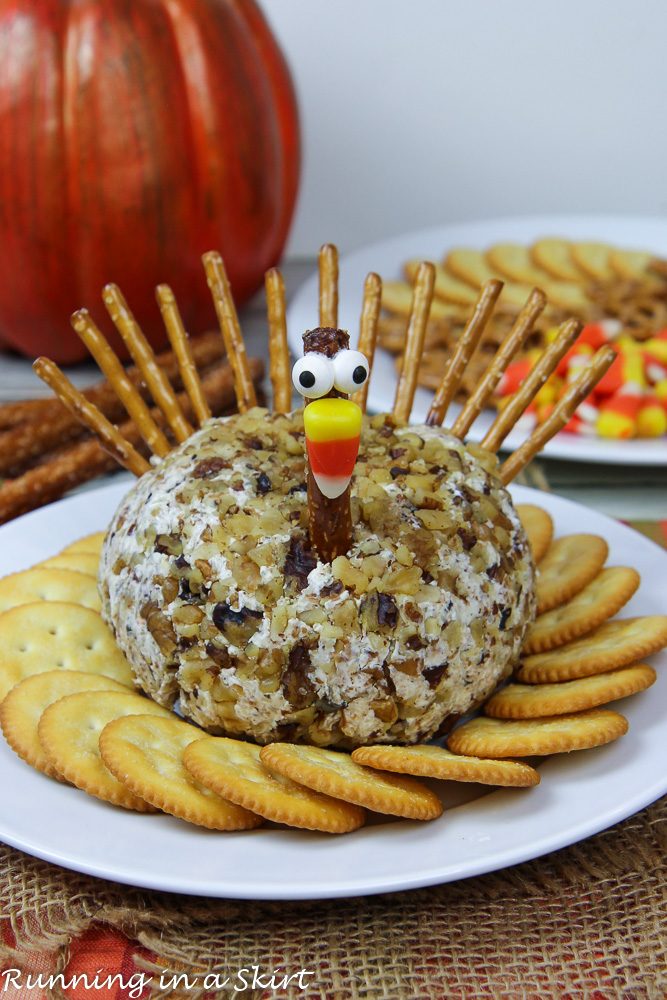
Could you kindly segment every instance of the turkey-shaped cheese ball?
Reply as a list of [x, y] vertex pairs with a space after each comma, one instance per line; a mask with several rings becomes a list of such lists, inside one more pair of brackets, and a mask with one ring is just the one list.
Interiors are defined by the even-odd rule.
[[282, 415], [255, 408], [242, 415], [212, 420], [135, 484], [114, 517], [103, 549], [99, 580], [104, 614], [133, 669], [137, 683], [160, 704], [171, 707], [178, 697], [182, 713], [211, 732], [248, 737], [259, 743], [286, 740], [349, 748], [376, 742], [408, 744], [427, 740], [485, 699], [516, 664], [525, 631], [534, 614], [534, 568], [528, 543], [509, 495], [495, 473], [496, 457], [435, 427], [402, 424], [389, 414], [363, 419], [359, 454], [350, 488], [351, 546], [329, 562], [321, 560], [309, 539], [303, 411]]

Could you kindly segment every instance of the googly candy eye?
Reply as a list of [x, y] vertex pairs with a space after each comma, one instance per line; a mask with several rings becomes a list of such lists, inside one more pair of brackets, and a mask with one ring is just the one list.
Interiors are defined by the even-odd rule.
[[340, 392], [351, 393], [363, 387], [369, 376], [369, 364], [367, 358], [361, 352], [354, 350], [342, 350], [333, 358], [334, 378], [334, 385]]
[[312, 352], [307, 354], [296, 362], [292, 370], [292, 378], [294, 386], [300, 394], [309, 399], [315, 399], [326, 395], [332, 388], [334, 384], [334, 367], [332, 361], [323, 354]]

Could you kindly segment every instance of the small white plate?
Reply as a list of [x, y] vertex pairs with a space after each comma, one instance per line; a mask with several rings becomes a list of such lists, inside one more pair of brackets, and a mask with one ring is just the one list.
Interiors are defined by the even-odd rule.
[[[629, 734], [606, 747], [551, 757], [540, 765], [542, 784], [532, 789], [486, 791], [480, 786], [433, 783], [445, 803], [446, 812], [434, 822], [381, 821], [341, 837], [277, 828], [238, 833], [219, 833], [201, 829], [169, 816], [137, 814], [104, 803], [80, 791], [48, 778], [19, 760], [0, 736], [0, 766], [3, 776], [0, 812], [0, 839], [32, 855], [81, 872], [140, 887], [218, 897], [265, 899], [307, 899], [369, 894], [436, 884], [503, 868], [578, 841], [628, 817], [667, 791], [664, 749], [667, 742], [667, 651], [649, 659], [661, 671], [653, 689], [613, 705], [631, 721]], [[76, 538], [105, 528], [128, 486], [125, 481], [55, 503], [0, 527], [0, 576], [15, 572], [53, 554]], [[552, 512], [557, 536], [574, 531], [602, 534], [610, 545], [609, 563], [635, 566], [643, 575], [640, 591], [620, 614], [625, 617], [666, 612], [667, 553], [623, 524], [550, 494], [514, 487], [515, 501], [537, 503]]]
[[[365, 278], [372, 270], [386, 280], [402, 279], [401, 267], [406, 260], [416, 257], [441, 260], [448, 251], [458, 246], [486, 249], [496, 242], [516, 242], [528, 244], [543, 236], [559, 236], [574, 240], [598, 240], [629, 249], [644, 249], [667, 258], [667, 220], [627, 216], [530, 216], [450, 225], [411, 233], [373, 244], [342, 257], [339, 263], [339, 326], [350, 331], [353, 345], [357, 339]], [[667, 465], [667, 438], [614, 441], [560, 433], [547, 445], [542, 454], [547, 457], [589, 462], [642, 465]], [[302, 355], [302, 334], [318, 323], [318, 277], [315, 272], [301, 287], [291, 301], [287, 318], [290, 347], [296, 358]], [[376, 353], [367, 404], [371, 412], [381, 412], [391, 408], [396, 388], [396, 376], [392, 356], [381, 349]], [[413, 423], [423, 422], [432, 399], [432, 392], [419, 388], [416, 393], [412, 416]], [[496, 415], [488, 410], [482, 413], [469, 434], [469, 439], [481, 441]], [[524, 441], [525, 433], [514, 432], [505, 440], [504, 449], [513, 451]], [[446, 420], [450, 426], [460, 409], [453, 404]]]

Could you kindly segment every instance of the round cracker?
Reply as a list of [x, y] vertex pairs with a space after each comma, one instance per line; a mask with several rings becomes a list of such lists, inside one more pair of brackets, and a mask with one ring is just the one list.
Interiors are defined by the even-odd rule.
[[581, 590], [597, 576], [604, 564], [608, 555], [608, 546], [605, 540], [598, 536], [583, 534], [574, 534], [554, 540], [539, 563], [537, 579], [537, 614], [541, 614], [567, 601]]
[[88, 575], [74, 570], [36, 567], [0, 579], [0, 613], [21, 605], [43, 601], [50, 602], [56, 601], [75, 603], [99, 612], [101, 607], [96, 580]]
[[484, 713], [492, 718], [515, 719], [525, 719], [571, 713], [600, 706], [646, 689], [654, 683], [657, 675], [649, 665], [637, 664], [617, 670], [564, 682], [540, 685], [508, 684], [490, 698], [484, 705]]
[[585, 711], [551, 717], [523, 720], [508, 720], [491, 718], [482, 716], [471, 719], [453, 731], [447, 739], [447, 746], [454, 752], [478, 757], [501, 758], [551, 754], [595, 747], [612, 741], [625, 734], [628, 728], [627, 720], [617, 712], [602, 708], [594, 708]]
[[459, 756], [446, 749], [435, 746], [412, 746], [408, 747], [374, 746], [353, 750], [352, 759], [367, 766], [404, 774], [417, 775], [444, 780], [450, 780], [502, 786], [533, 786], [539, 783], [540, 775], [535, 769], [520, 761], [490, 760]]
[[53, 703], [71, 694], [97, 690], [128, 691], [126, 686], [108, 677], [71, 670], [55, 670], [32, 675], [23, 680], [13, 688], [0, 704], [0, 727], [10, 747], [27, 763], [51, 777], [62, 780], [61, 776], [45, 755], [38, 737], [38, 723], [43, 712]]
[[35, 568], [46, 568], [67, 569], [82, 573], [97, 578], [99, 563], [99, 556], [91, 552], [79, 551], [73, 551], [59, 554], [38, 564]]
[[96, 556], [94, 552], [62, 552], [57, 555], [47, 559], [33, 567], [33, 569], [72, 569], [79, 573], [84, 573], [88, 576], [93, 576], [97, 580], [97, 573], [100, 563], [100, 557]]
[[548, 549], [553, 537], [553, 521], [547, 511], [537, 506], [525, 504], [516, 506], [517, 513], [526, 532], [531, 548], [535, 562], [539, 563]]
[[555, 238], [544, 238], [533, 244], [530, 251], [532, 259], [541, 267], [556, 279], [578, 282], [587, 281], [587, 276], [574, 262], [571, 255], [572, 244], [564, 240]]
[[626, 567], [611, 567], [604, 569], [574, 597], [565, 603], [539, 616], [530, 626], [523, 644], [523, 652], [528, 655], [552, 649], [571, 641], [593, 630], [604, 621], [618, 613], [640, 586], [640, 577], [636, 570]]
[[107, 769], [100, 756], [99, 738], [104, 727], [113, 720], [125, 715], [147, 714], [170, 718], [173, 714], [147, 698], [129, 692], [103, 691], [92, 691], [69, 695], [52, 704], [43, 712], [38, 725], [38, 736], [46, 757], [60, 775], [75, 786], [105, 801], [137, 811], [154, 812], [155, 808], [134, 794]]
[[60, 554], [81, 551], [94, 554], [99, 557], [106, 537], [106, 532], [102, 531], [89, 535], [77, 540], [64, 548]]
[[260, 748], [252, 744], [223, 737], [208, 737], [191, 743], [185, 750], [183, 760], [186, 767], [200, 782], [221, 796], [269, 820], [297, 827], [333, 833], [343, 833], [359, 828], [365, 821], [365, 811], [360, 807], [308, 789], [268, 768], [260, 759]]
[[282, 743], [275, 743], [261, 748], [260, 758], [264, 764], [291, 780], [317, 791], [380, 813], [420, 820], [430, 820], [440, 816], [443, 810], [441, 802], [432, 791], [414, 779], [392, 775], [382, 775], [358, 762], [347, 754], [322, 748]]
[[21, 605], [0, 614], [0, 700], [24, 677], [56, 669], [75, 670], [109, 677], [129, 687], [134, 687], [132, 674], [128, 661], [116, 644], [113, 634], [98, 612], [75, 604], [53, 601]]
[[525, 657], [516, 675], [519, 681], [530, 684], [557, 682], [598, 674], [632, 664], [641, 659], [654, 653], [667, 645], [667, 616], [658, 615], [609, 621], [602, 624], [582, 638], [566, 644], [550, 651]]
[[112, 774], [136, 795], [162, 811], [196, 825], [211, 829], [228, 831], [255, 828], [263, 822], [262, 818], [222, 798], [196, 780], [183, 764], [183, 753], [189, 744], [206, 736], [202, 730], [177, 718], [159, 718], [147, 715], [126, 715], [107, 724], [100, 735], [99, 747], [102, 760]]

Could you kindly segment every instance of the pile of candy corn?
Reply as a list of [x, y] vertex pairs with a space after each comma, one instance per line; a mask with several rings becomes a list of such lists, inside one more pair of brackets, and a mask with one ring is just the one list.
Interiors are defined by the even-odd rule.
[[[568, 385], [575, 379], [598, 348], [611, 341], [619, 355], [591, 394], [578, 408], [563, 430], [581, 435], [613, 439], [654, 438], [667, 434], [667, 329], [660, 331], [651, 338], [641, 342], [619, 331], [617, 321], [607, 320], [585, 325], [574, 346], [566, 353], [553, 374], [540, 390], [520, 421], [522, 429], [529, 431], [545, 420]], [[535, 349], [522, 359], [509, 365], [497, 389], [501, 409], [517, 389], [541, 352]], [[546, 337], [552, 340], [558, 330], [552, 329]]]

